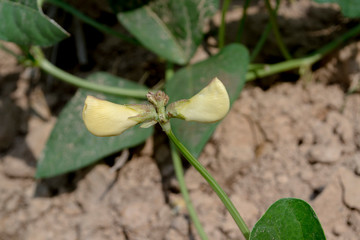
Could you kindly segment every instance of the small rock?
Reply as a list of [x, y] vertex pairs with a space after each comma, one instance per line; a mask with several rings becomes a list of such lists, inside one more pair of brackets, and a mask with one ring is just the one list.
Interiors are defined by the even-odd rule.
[[332, 231], [335, 236], [339, 236], [343, 235], [347, 230], [348, 232], [348, 229], [346, 225], [344, 224], [338, 224], [334, 226]]
[[29, 201], [29, 206], [27, 209], [26, 213], [28, 218], [36, 220], [38, 217], [40, 217], [51, 209], [51, 203], [48, 199], [44, 198], [34, 198]]
[[26, 137], [26, 142], [29, 148], [36, 159], [38, 159], [43, 149], [56, 121], [55, 118], [50, 118], [50, 120], [48, 121], [43, 121], [40, 119], [34, 116], [32, 116], [29, 120], [29, 132]]
[[15, 145], [4, 158], [3, 162], [4, 166], [3, 170], [5, 175], [9, 177], [18, 178], [31, 178], [34, 176], [36, 163], [35, 159], [24, 140], [19, 138], [15, 141]]
[[338, 134], [341, 140], [345, 144], [353, 144], [354, 142], [354, 130], [351, 123], [346, 117], [335, 111], [331, 111], [327, 116], [326, 122], [329, 124], [336, 134]]
[[324, 145], [315, 145], [314, 147], [310, 149], [309, 154], [309, 162], [314, 163], [333, 163], [339, 160], [340, 160], [341, 152], [342, 150], [340, 146], [334, 144], [333, 146], [329, 145], [330, 146]]
[[276, 180], [278, 183], [279, 184], [283, 184], [287, 183], [289, 179], [288, 178], [286, 175], [283, 174], [281, 175], [276, 176]]
[[360, 230], [360, 212], [356, 211], [352, 211], [350, 215], [348, 220], [348, 224], [354, 229], [352, 230], [359, 232]]
[[[341, 171], [340, 169], [332, 176], [330, 181], [325, 188], [319, 195], [311, 204], [319, 219], [326, 233], [332, 233], [335, 226], [340, 224], [345, 224], [347, 215], [349, 210], [344, 206], [342, 196], [342, 191], [339, 179], [339, 175]], [[330, 236], [327, 237], [330, 238]]]
[[31, 92], [30, 97], [30, 105], [33, 111], [35, 111], [41, 118], [45, 120], [49, 120], [51, 117], [51, 113], [47, 102], [45, 98], [45, 95], [42, 90], [41, 87], [38, 86]]
[[30, 166], [23, 160], [19, 158], [9, 155], [7, 155], [4, 159], [4, 166], [5, 164], [4, 171], [5, 175], [9, 177], [16, 178], [31, 178], [35, 175], [35, 170], [34, 166]]
[[345, 203], [348, 207], [358, 209], [356, 210], [360, 211], [360, 187], [359, 189], [360, 183], [360, 177], [357, 176], [351, 171], [346, 168], [341, 168], [340, 175], [341, 180], [344, 190], [344, 198], [343, 198]]
[[176, 230], [172, 228], [170, 228], [166, 235], [164, 239], [167, 240], [185, 240], [189, 238], [187, 236], [182, 234]]
[[189, 223], [183, 216], [179, 216], [175, 218], [174, 219], [172, 222], [172, 227], [177, 230], [177, 232], [181, 233], [184, 236], [186, 236], [189, 231]]

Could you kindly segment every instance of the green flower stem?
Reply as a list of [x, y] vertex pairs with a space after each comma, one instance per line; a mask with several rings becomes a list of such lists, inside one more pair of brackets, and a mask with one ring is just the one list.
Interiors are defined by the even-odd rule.
[[224, 191], [210, 174], [200, 163], [187, 149], [176, 137], [171, 130], [170, 124], [171, 123], [162, 124], [163, 129], [167, 135], [174, 144], [179, 150], [182, 154], [191, 164], [204, 178], [209, 184], [218, 196], [225, 206], [233, 218], [239, 228], [246, 239], [249, 239], [249, 235], [250, 233], [248, 228], [244, 221], [230, 199]]
[[111, 28], [105, 25], [98, 22], [79, 11], [75, 8], [61, 0], [46, 0], [46, 2], [53, 4], [72, 14], [84, 22], [90, 25], [96, 29], [102, 32], [119, 38], [129, 43], [137, 45], [140, 45], [140, 43], [134, 39], [114, 30]]
[[[191, 201], [187, 188], [184, 177], [184, 173], [181, 160], [179, 155], [174, 145], [170, 140], [171, 154], [172, 158], [176, 176], [178, 180], [180, 188], [181, 193], [185, 202], [189, 215], [199, 235], [202, 240], [207, 240], [208, 238], [201, 224], [194, 207]], [[174, 68], [173, 63], [169, 62], [167, 62], [165, 76], [165, 81], [167, 82], [173, 77], [174, 73]]]
[[[255, 46], [255, 47], [251, 54], [250, 58], [250, 62], [253, 62], [261, 50], [271, 30], [271, 24], [272, 23], [268, 22], [260, 38], [260, 39]], [[280, 0], [277, 0], [276, 2], [276, 6], [274, 12], [275, 16], [276, 15], [280, 4]]]
[[221, 24], [219, 30], [218, 42], [219, 48], [220, 49], [224, 47], [225, 39], [225, 16], [230, 4], [231, 0], [224, 0], [223, 4], [221, 20]]
[[186, 186], [184, 177], [184, 173], [181, 160], [179, 155], [173, 142], [170, 142], [171, 146], [171, 152], [175, 173], [179, 183], [181, 193], [183, 197], [191, 219], [199, 235], [202, 240], [207, 240], [208, 238], [203, 228], [197, 215], [194, 207], [192, 203]]
[[246, 0], [244, 4], [242, 15], [242, 18], [240, 22], [239, 27], [236, 38], [236, 42], [241, 42], [242, 35], [244, 30], [246, 17], [247, 17], [247, 10], [249, 6], [251, 0]]
[[266, 77], [274, 74], [290, 70], [298, 68], [302, 66], [310, 66], [321, 59], [332, 51], [336, 48], [341, 44], [352, 37], [360, 34], [360, 24], [359, 24], [347, 32], [331, 42], [323, 47], [319, 49], [309, 56], [303, 58], [290, 60], [275, 64], [266, 65], [262, 68], [258, 68], [257, 66], [262, 66], [257, 64], [248, 71], [246, 75], [246, 81], [250, 81], [254, 80], [258, 78]]
[[271, 7], [269, 0], [265, 0], [265, 4], [269, 13], [269, 18], [275, 37], [277, 43], [280, 49], [280, 50], [285, 58], [285, 59], [289, 60], [292, 59], [292, 58], [283, 42], [282, 38], [280, 34], [276, 20], [276, 16], [274, 12]]
[[35, 65], [44, 71], [59, 79], [72, 85], [94, 91], [112, 95], [132, 97], [142, 99], [146, 99], [146, 95], [148, 92], [148, 90], [140, 89], [127, 89], [109, 86], [101, 85], [95, 83], [89, 82], [83, 79], [68, 73], [55, 66], [44, 57], [42, 55], [41, 49], [37, 47], [33, 47], [33, 49], [35, 60]]

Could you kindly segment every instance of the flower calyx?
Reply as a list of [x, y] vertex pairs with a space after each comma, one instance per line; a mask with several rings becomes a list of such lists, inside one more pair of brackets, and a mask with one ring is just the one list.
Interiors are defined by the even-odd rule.
[[150, 92], [147, 95], [148, 101], [153, 104], [157, 112], [158, 116], [157, 120], [160, 124], [164, 124], [168, 122], [169, 121], [165, 110], [165, 106], [166, 106], [169, 100], [169, 97], [162, 91], [157, 91], [156, 93]]

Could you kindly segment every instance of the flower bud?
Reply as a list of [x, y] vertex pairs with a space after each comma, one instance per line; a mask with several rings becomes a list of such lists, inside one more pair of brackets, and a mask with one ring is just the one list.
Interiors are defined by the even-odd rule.
[[144, 109], [138, 105], [134, 105], [134, 108], [130, 105], [121, 105], [113, 103], [90, 96], [87, 96], [83, 110], [82, 117], [83, 115], [83, 120], [88, 130], [94, 135], [102, 137], [119, 135], [119, 134], [141, 122], [141, 120], [134, 117], [141, 115], [145, 113]]
[[230, 107], [230, 102], [228, 94], [224, 85], [218, 78], [214, 78], [209, 84], [198, 93], [191, 98], [187, 100], [181, 100], [173, 103], [168, 106], [167, 110], [169, 117], [174, 117], [183, 119], [187, 121], [192, 121], [208, 123], [215, 122], [220, 120], [225, 117]]

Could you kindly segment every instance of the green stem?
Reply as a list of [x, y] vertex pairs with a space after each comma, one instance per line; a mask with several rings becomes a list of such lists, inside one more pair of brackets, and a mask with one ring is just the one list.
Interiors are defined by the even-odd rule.
[[218, 38], [219, 44], [219, 49], [223, 48], [224, 47], [225, 39], [225, 16], [231, 1], [232, 0], [224, 0], [223, 4], [221, 20], [221, 24], [219, 30], [219, 34]]
[[63, 81], [73, 85], [77, 87], [84, 88], [90, 90], [107, 94], [115, 95], [120, 96], [124, 96], [142, 99], [146, 99], [146, 95], [148, 92], [148, 90], [140, 89], [127, 89], [109, 86], [101, 85], [95, 83], [89, 82], [83, 79], [68, 73], [55, 66], [44, 57], [43, 56], [40, 48], [36, 47], [33, 47], [33, 51], [35, 59], [35, 65], [44, 71]]
[[199, 235], [202, 240], [207, 240], [208, 238], [204, 230], [196, 213], [194, 206], [193, 206], [186, 186], [184, 177], [184, 173], [181, 160], [179, 155], [176, 149], [174, 144], [170, 141], [171, 147], [171, 152], [175, 173], [179, 183], [181, 193], [183, 197], [189, 213], [191, 219]]
[[332, 41], [328, 44], [322, 47], [313, 53], [314, 54], [320, 54], [323, 56], [334, 50], [336, 48], [341, 44], [347, 40], [359, 34], [360, 34], [360, 24], [357, 25], [339, 37]]
[[[185, 201], [186, 206], [188, 210], [189, 215], [199, 235], [202, 240], [207, 240], [208, 238], [201, 224], [194, 207], [191, 201], [186, 185], [184, 177], [184, 173], [181, 160], [179, 155], [175, 147], [172, 142], [170, 142], [171, 152], [175, 173], [179, 183], [181, 193]], [[168, 61], [166, 67], [165, 77], [165, 81], [167, 82], [173, 77], [174, 73], [173, 63]]]
[[267, 65], [260, 69], [256, 69], [248, 71], [246, 75], [246, 81], [251, 81], [260, 78], [269, 76], [278, 73], [298, 68], [299, 67], [304, 65], [308, 65], [310, 66], [321, 58], [321, 57], [320, 53], [316, 55], [299, 59], [290, 60], [283, 62], [275, 64]]
[[246, 81], [250, 81], [254, 80], [258, 78], [265, 77], [278, 73], [298, 68], [298, 67], [306, 65], [310, 66], [321, 59], [332, 51], [345, 41], [359, 34], [360, 34], [360, 24], [359, 24], [347, 32], [331, 42], [318, 50], [309, 56], [303, 58], [290, 60], [275, 64], [266, 65], [262, 68], [257, 68], [256, 65], [246, 74]]
[[[265, 29], [262, 34], [259, 41], [257, 43], [254, 49], [251, 54], [250, 58], [250, 62], [253, 62], [261, 50], [271, 30], [271, 24], [272, 23], [268, 22]], [[280, 0], [277, 0], [276, 2], [276, 6], [274, 12], [275, 16], [276, 15], [280, 4]]]
[[239, 28], [237, 33], [236, 42], [241, 42], [242, 35], [244, 30], [246, 17], [247, 17], [247, 10], [249, 6], [251, 0], [246, 0], [244, 4], [242, 15], [242, 18], [239, 25]]
[[277, 43], [280, 50], [285, 58], [285, 59], [289, 60], [292, 59], [292, 58], [283, 42], [282, 38], [279, 31], [277, 23], [275, 14], [271, 7], [269, 0], [265, 0], [265, 4], [269, 13], [269, 18], [275, 37]]
[[218, 196], [225, 206], [231, 215], [244, 236], [247, 240], [249, 237], [250, 231], [242, 218], [230, 199], [224, 191], [210, 174], [200, 163], [187, 149], [176, 137], [173, 133], [171, 129], [167, 124], [171, 124], [169, 123], [161, 125], [171, 141], [172, 141], [182, 154], [191, 164], [204, 178], [209, 184]]
[[90, 25], [96, 29], [107, 34], [109, 34], [119, 38], [129, 43], [137, 45], [140, 45], [138, 41], [119, 32], [114, 30], [106, 25], [102, 24], [87, 16], [70, 5], [66, 3], [61, 0], [46, 0], [46, 2], [50, 3], [57, 6], [70, 13], [77, 17], [84, 22]]
[[263, 46], [264, 45], [269, 33], [270, 33], [271, 29], [271, 25], [272, 24], [268, 23], [260, 38], [251, 54], [250, 58], [250, 62], [253, 62], [261, 50]]

